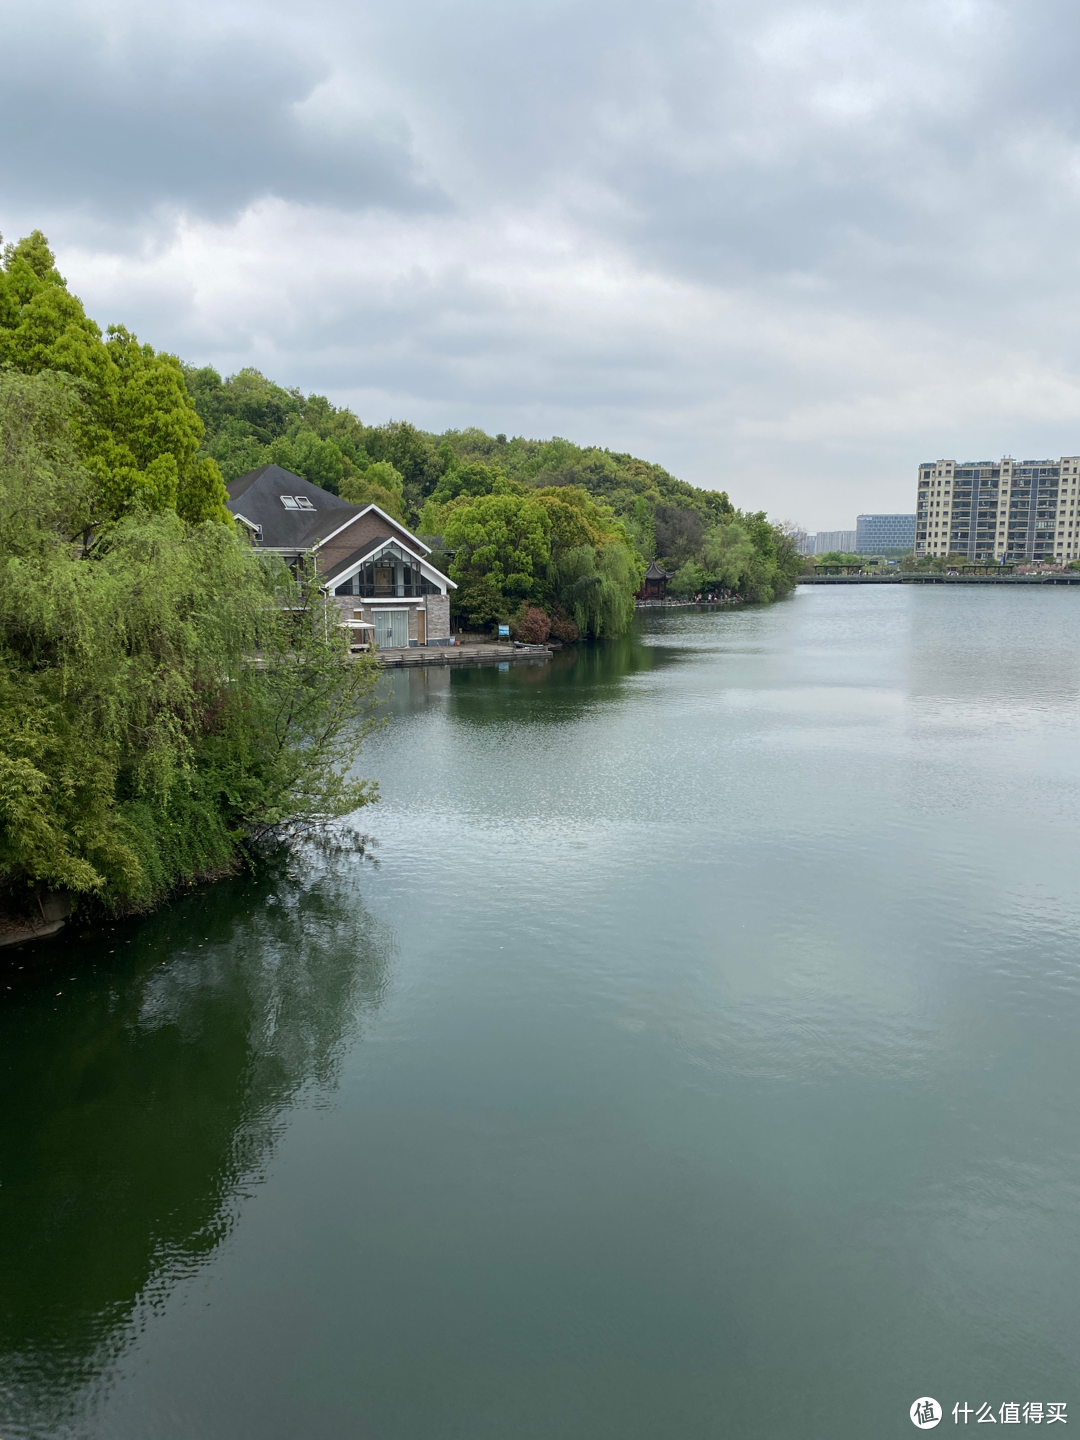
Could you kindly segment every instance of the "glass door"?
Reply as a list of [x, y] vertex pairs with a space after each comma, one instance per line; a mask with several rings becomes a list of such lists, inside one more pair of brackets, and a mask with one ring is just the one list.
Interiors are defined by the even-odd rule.
[[408, 610], [389, 610], [373, 607], [373, 621], [375, 628], [375, 638], [379, 648], [392, 647], [408, 647]]

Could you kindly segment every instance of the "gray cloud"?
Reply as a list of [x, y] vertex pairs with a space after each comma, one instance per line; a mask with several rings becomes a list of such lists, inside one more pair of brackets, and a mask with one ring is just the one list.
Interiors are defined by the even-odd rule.
[[331, 60], [279, 28], [179, 15], [171, 27], [148, 8], [107, 29], [87, 10], [54, 4], [50, 12], [24, 11], [5, 27], [5, 82], [0, 91], [0, 182], [10, 204], [54, 206], [58, 197], [97, 219], [132, 224], [160, 207], [219, 218], [233, 214], [258, 197], [271, 194], [298, 201], [349, 207], [442, 208], [446, 198], [419, 171], [406, 121], [399, 114], [360, 112], [346, 126], [312, 123], [304, 111], [334, 68]]
[[1080, 377], [1077, 225], [1080, 221], [1080, 104], [1071, 76], [1080, 15], [1060, 0], [896, 0], [888, 6], [839, 0], [538, 0], [526, 7], [484, 0], [373, 0], [363, 9], [327, 0], [306, 7], [184, 4], [165, 15], [119, 0], [108, 16], [80, 0], [54, 0], [32, 33], [13, 8], [3, 26], [10, 76], [0, 103], [5, 231], [47, 222], [65, 271], [100, 320], [125, 319], [157, 344], [228, 369], [254, 362], [282, 380], [354, 401], [366, 416], [561, 434], [648, 454], [700, 484], [729, 483], [740, 500], [825, 527], [849, 523], [857, 509], [907, 507], [916, 461], [937, 454], [1076, 451]]

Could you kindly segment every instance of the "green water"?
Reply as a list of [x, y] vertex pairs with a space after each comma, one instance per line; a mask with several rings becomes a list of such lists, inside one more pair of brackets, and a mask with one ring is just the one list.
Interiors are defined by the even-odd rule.
[[1079, 1423], [1080, 1090], [1080, 594], [881, 589], [809, 590], [770, 610], [648, 617], [629, 643], [559, 656], [551, 666], [395, 675], [391, 724], [364, 757], [386, 798], [365, 817], [380, 863], [310, 856], [194, 894], [153, 917], [0, 959], [0, 1436], [132, 1439], [610, 1440], [908, 1436], [916, 1397], [959, 1403], [1066, 1402]]

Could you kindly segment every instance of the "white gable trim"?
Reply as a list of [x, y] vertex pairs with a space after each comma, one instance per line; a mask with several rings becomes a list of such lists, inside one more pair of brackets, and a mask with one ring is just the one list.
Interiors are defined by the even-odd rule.
[[388, 537], [375, 548], [367, 552], [347, 568], [335, 574], [333, 578], [324, 582], [324, 588], [331, 591], [356, 575], [365, 564], [372, 563], [388, 546], [395, 545], [416, 562], [424, 576], [435, 583], [453, 589], [458, 588], [455, 583], [432, 565], [422, 556], [417, 554], [399, 540], [392, 537]]
[[250, 520], [238, 511], [233, 513], [233, 518], [249, 529], [252, 533], [261, 538], [262, 532], [262, 526]]
[[431, 551], [400, 522], [383, 511], [374, 503], [370, 503], [355, 514], [351, 516], [339, 527], [330, 534], [315, 543], [312, 548], [316, 550], [324, 546], [339, 535], [353, 523], [369, 513], [373, 512], [395, 529], [403, 534], [426, 555]]

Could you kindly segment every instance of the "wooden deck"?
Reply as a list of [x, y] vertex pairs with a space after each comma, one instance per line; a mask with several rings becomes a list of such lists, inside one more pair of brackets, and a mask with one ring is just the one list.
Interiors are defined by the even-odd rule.
[[468, 664], [487, 664], [507, 662], [540, 661], [550, 659], [553, 651], [546, 645], [516, 646], [492, 643], [449, 646], [422, 646], [395, 648], [388, 647], [378, 650], [378, 659], [383, 666], [393, 667]]

